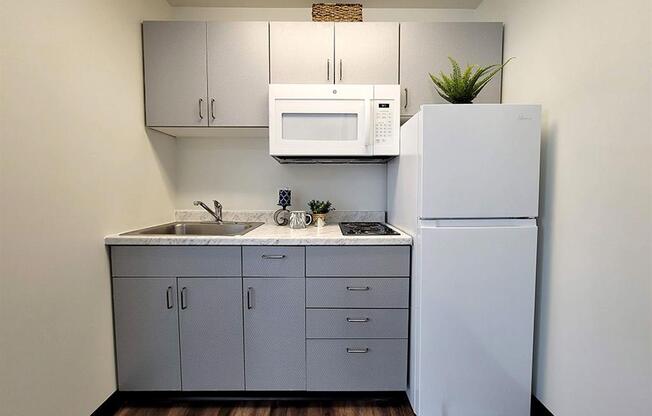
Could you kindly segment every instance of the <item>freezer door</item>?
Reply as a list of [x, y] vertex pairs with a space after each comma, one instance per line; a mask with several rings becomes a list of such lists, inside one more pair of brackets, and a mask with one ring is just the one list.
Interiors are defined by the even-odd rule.
[[421, 308], [419, 353], [421, 365], [419, 380], [419, 416], [475, 416], [486, 415], [521, 416], [530, 414], [531, 381], [537, 228], [534, 224], [509, 226], [479, 226], [422, 227], [420, 253], [420, 300]]
[[540, 139], [540, 107], [532, 105], [494, 105], [473, 104], [469, 105], [428, 105], [422, 107], [423, 118], [421, 180], [422, 189], [420, 218], [516, 218], [521, 217], [532, 218], [537, 216], [538, 201]]

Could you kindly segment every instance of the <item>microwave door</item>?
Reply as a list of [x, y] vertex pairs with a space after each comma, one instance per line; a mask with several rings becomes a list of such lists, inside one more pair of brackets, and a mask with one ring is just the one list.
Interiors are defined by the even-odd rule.
[[303, 99], [299, 98], [287, 99], [278, 98], [273, 101], [273, 106], [270, 110], [270, 154], [282, 156], [336, 156], [345, 155], [363, 156], [372, 155], [373, 149], [369, 141], [371, 117], [370, 118], [371, 100], [366, 98], [321, 98]]

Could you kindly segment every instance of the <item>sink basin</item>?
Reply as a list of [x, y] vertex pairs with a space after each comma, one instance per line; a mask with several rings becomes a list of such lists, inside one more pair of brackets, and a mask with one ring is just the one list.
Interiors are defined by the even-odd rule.
[[201, 236], [236, 236], [243, 235], [263, 224], [262, 222], [227, 222], [219, 223], [197, 222], [175, 222], [133, 231], [121, 234], [122, 235], [170, 235]]

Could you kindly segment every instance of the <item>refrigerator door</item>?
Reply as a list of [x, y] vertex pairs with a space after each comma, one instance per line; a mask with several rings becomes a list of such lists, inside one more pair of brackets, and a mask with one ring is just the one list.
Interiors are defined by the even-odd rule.
[[421, 144], [422, 148], [421, 179], [421, 210], [419, 217], [426, 219], [443, 218], [532, 218], [538, 215], [539, 158], [540, 152], [540, 107], [533, 105], [472, 104], [468, 105], [428, 105], [422, 107], [423, 117]]
[[484, 415], [521, 416], [530, 414], [531, 381], [537, 228], [533, 220], [496, 221], [486, 220], [465, 225], [461, 222], [424, 222], [420, 229], [420, 339], [418, 351], [421, 365], [418, 384], [420, 397], [417, 414], [425, 416], [476, 416]]

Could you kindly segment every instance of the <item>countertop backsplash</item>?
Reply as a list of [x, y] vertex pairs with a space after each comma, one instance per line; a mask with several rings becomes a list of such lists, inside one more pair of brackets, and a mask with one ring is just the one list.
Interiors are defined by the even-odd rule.
[[[327, 217], [327, 222], [332, 224], [342, 222], [385, 222], [385, 211], [352, 211], [336, 210], [329, 213]], [[274, 224], [273, 215], [276, 210], [253, 210], [249, 211], [243, 210], [223, 210], [223, 221], [246, 222], [262, 222], [270, 224]], [[175, 221], [214, 221], [213, 216], [202, 210], [175, 210]]]

